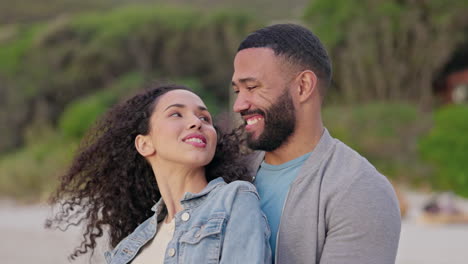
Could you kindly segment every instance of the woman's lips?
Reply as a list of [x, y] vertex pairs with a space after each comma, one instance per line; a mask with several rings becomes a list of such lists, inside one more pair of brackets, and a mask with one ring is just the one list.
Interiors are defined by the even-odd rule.
[[206, 147], [207, 141], [205, 137], [203, 135], [199, 134], [191, 134], [187, 136], [182, 140], [186, 143], [192, 145], [196, 147], [202, 148]]

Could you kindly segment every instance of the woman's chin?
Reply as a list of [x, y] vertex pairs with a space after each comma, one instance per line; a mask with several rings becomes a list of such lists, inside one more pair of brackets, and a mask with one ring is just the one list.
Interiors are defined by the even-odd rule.
[[204, 167], [210, 163], [212, 159], [212, 158], [194, 157], [192, 157], [180, 162], [190, 168], [200, 168]]

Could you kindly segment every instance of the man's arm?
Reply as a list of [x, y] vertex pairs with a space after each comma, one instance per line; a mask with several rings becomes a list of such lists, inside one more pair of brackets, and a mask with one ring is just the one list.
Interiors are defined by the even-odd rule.
[[369, 172], [362, 175], [347, 188], [336, 207], [332, 208], [330, 214], [327, 215], [327, 235], [323, 251], [321, 256], [320, 263], [325, 264], [345, 263], [350, 264], [394, 264], [398, 247], [401, 225], [401, 218], [397, 198], [391, 185], [386, 178], [380, 175], [376, 172]]

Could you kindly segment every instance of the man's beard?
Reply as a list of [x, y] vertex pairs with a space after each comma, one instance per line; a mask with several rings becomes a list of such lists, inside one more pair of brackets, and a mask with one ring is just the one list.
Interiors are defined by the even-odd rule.
[[265, 112], [259, 109], [243, 114], [259, 113], [264, 117], [264, 128], [262, 134], [259, 135], [258, 139], [253, 139], [253, 133], [247, 133], [247, 143], [250, 148], [256, 150], [271, 151], [275, 150], [284, 144], [288, 139], [290, 135], [294, 132], [296, 120], [295, 117], [295, 111], [292, 99], [289, 93], [289, 89], [285, 89], [285, 92], [280, 96], [278, 98], [276, 102], [272, 104], [270, 108]]

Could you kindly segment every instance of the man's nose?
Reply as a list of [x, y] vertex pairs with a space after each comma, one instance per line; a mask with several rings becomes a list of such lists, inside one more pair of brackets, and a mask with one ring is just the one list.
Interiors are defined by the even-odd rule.
[[246, 94], [240, 91], [237, 95], [237, 96], [233, 105], [233, 111], [237, 113], [239, 113], [242, 111], [247, 110], [250, 108], [250, 104], [247, 97], [246, 98]]

